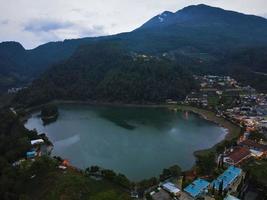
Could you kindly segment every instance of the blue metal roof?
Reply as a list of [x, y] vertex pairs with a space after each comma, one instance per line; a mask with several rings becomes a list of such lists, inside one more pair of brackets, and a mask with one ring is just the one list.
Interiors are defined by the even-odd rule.
[[231, 185], [234, 180], [239, 176], [240, 176], [240, 175], [242, 171], [241, 169], [234, 166], [230, 166], [224, 173], [220, 175], [217, 179], [212, 182], [212, 187], [214, 184], [215, 189], [219, 190], [220, 185], [223, 180], [223, 190], [229, 186], [230, 185]]
[[36, 153], [36, 151], [29, 151], [31, 152], [27, 152], [26, 155], [28, 158], [31, 157], [35, 157]]
[[184, 189], [184, 191], [185, 191], [193, 197], [197, 197], [199, 195], [208, 187], [210, 183], [207, 181], [202, 179], [198, 179], [196, 180], [191, 184]]

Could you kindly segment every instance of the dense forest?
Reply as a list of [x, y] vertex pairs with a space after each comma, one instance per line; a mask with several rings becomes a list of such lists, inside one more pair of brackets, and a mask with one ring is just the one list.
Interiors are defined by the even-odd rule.
[[16, 104], [18, 102], [24, 105], [31, 106], [47, 102], [53, 100], [82, 100], [104, 102], [143, 103], [149, 103], [164, 102], [168, 99], [173, 99], [177, 100], [182, 99], [193, 89], [198, 88], [191, 74], [184, 68], [174, 63], [167, 59], [163, 58], [127, 53], [118, 43], [103, 43], [98, 45], [83, 46], [67, 61], [55, 66], [45, 73], [41, 78], [37, 80], [27, 89], [19, 93], [15, 99]]
[[17, 185], [17, 173], [13, 168], [11, 164], [21, 158], [25, 157], [27, 151], [31, 148], [30, 143], [30, 139], [38, 137], [36, 132], [28, 131], [20, 122], [18, 116], [11, 111], [6, 109], [0, 111], [1, 118], [0, 121], [0, 169], [0, 196], [4, 199], [17, 199], [16, 193]]
[[79, 48], [70, 59], [54, 66], [46, 72], [27, 89], [19, 93], [13, 102], [29, 106], [34, 106], [54, 100], [75, 100], [105, 102], [140, 103], [156, 103], [163, 102], [167, 99], [180, 100], [193, 90], [197, 89], [198, 85], [193, 78], [191, 74], [209, 74], [228, 75], [233, 77], [245, 85], [250, 85], [263, 93], [267, 91], [267, 76], [264, 72], [265, 68], [267, 49], [263, 47], [259, 48], [244, 48], [230, 52], [220, 59], [210, 60], [192, 58], [190, 59], [186, 56], [179, 56], [174, 59], [170, 56], [155, 56], [135, 53], [129, 51], [119, 42], [99, 42], [99, 43], [83, 46]]
[[245, 85], [249, 85], [255, 88], [261, 92], [267, 92], [267, 76], [266, 72], [267, 68], [267, 47], [259, 47], [255, 48], [244, 48], [231, 52], [220, 60], [215, 63], [213, 67], [209, 67], [207, 73], [218, 74], [229, 75], [233, 77]]

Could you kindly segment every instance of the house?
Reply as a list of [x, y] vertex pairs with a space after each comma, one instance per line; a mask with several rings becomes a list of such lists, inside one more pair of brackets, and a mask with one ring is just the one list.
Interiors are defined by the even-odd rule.
[[36, 145], [44, 143], [44, 140], [42, 139], [37, 139], [35, 140], [31, 140], [31, 145]]
[[164, 183], [162, 186], [163, 189], [172, 194], [176, 196], [179, 196], [180, 194], [180, 189], [172, 183], [170, 182], [166, 182], [168, 183]]
[[220, 185], [222, 184], [222, 188], [223, 190], [231, 188], [236, 182], [237, 182], [238, 178], [242, 176], [242, 169], [238, 168], [234, 166], [230, 166], [227, 170], [211, 183], [211, 186], [218, 190], [220, 189]]
[[70, 166], [70, 165], [69, 161], [65, 159], [65, 160], [62, 161], [62, 165], [67, 167]]
[[267, 154], [267, 145], [264, 145], [249, 139], [247, 139], [242, 141], [238, 144], [241, 146], [249, 149], [253, 155], [254, 156], [259, 157], [263, 155], [263, 154]]
[[35, 151], [28, 151], [30, 152], [26, 152], [26, 156], [28, 159], [35, 158], [35, 157], [37, 154], [37, 152]]
[[68, 168], [66, 166], [60, 165], [57, 167], [62, 170], [66, 170]]
[[191, 93], [193, 94], [188, 95], [185, 100], [185, 103], [191, 104], [195, 104], [199, 103], [200, 95], [196, 93]]
[[208, 181], [202, 179], [198, 179], [196, 180], [191, 184], [184, 189], [184, 191], [188, 194], [193, 198], [195, 199], [203, 195], [208, 192], [208, 188], [210, 184]]
[[258, 127], [263, 130], [267, 130], [267, 120], [261, 120], [259, 123]]
[[178, 103], [178, 102], [171, 99], [167, 99], [166, 102], [168, 104], [174, 104], [174, 105]]
[[224, 163], [225, 163], [229, 165], [237, 165], [239, 164], [244, 160], [250, 157], [251, 157], [251, 153], [249, 149], [241, 146], [239, 146], [232, 148], [228, 154], [227, 152], [225, 156], [224, 157]]

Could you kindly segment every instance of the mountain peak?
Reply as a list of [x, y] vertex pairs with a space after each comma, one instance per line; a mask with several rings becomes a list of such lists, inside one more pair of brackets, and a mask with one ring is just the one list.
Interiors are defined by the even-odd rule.
[[25, 52], [25, 49], [24, 48], [20, 43], [12, 41], [7, 41], [9, 42], [1, 42], [0, 45], [0, 54], [17, 54]]
[[166, 11], [161, 14], [154, 17], [142, 26], [140, 28], [160, 28], [170, 26], [181, 26], [179, 25], [186, 26], [219, 26], [223, 25], [238, 26], [247, 26], [249, 23], [252, 27], [255, 25], [261, 25], [266, 26], [267, 20], [264, 18], [252, 15], [248, 15], [238, 12], [225, 10], [221, 8], [215, 7], [210, 6], [205, 4], [199, 4], [197, 5], [192, 5], [184, 8], [174, 13]]
[[206, 8], [207, 10], [207, 8], [211, 9], [212, 8], [216, 8], [205, 4], [198, 4], [196, 5], [192, 5], [182, 8], [185, 9], [190, 9], [194, 8], [201, 9]]
[[204, 4], [199, 4], [195, 5], [191, 5], [186, 7], [182, 9], [177, 11], [176, 13], [186, 12], [199, 13], [205, 13], [214, 12], [212, 13], [221, 12], [227, 12], [227, 11], [223, 9], [218, 7], [214, 7]]
[[9, 48], [16, 48], [25, 50], [23, 46], [18, 42], [12, 41], [4, 41], [6, 42], [1, 42], [0, 45], [0, 47]]

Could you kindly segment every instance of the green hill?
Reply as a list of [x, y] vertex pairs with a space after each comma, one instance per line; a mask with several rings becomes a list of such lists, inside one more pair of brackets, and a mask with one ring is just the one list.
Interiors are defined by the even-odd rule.
[[156, 57], [127, 53], [124, 48], [120, 45], [116, 43], [104, 43], [80, 47], [77, 51], [70, 59], [60, 64], [53, 67], [44, 74], [41, 78], [36, 80], [28, 89], [19, 93], [15, 101], [29, 106], [36, 105], [53, 100], [82, 100], [87, 101], [110, 102], [137, 103], [162, 102], [168, 99], [180, 99], [184, 98], [186, 94], [197, 87], [191, 74], [187, 70], [165, 58]]

